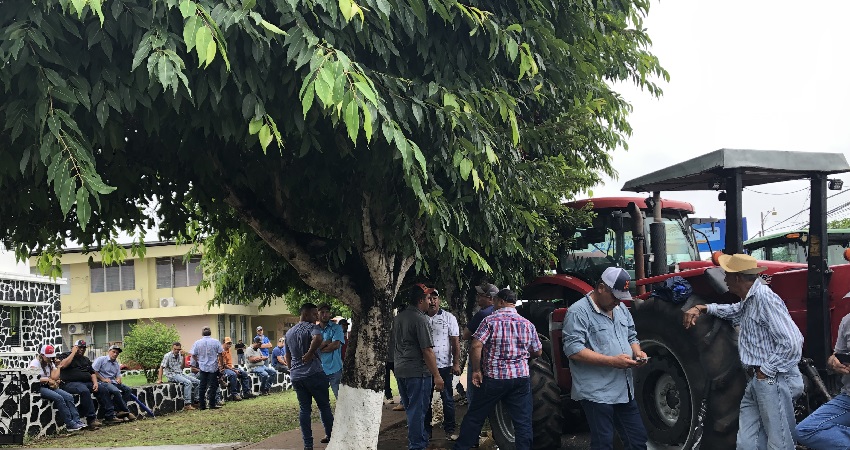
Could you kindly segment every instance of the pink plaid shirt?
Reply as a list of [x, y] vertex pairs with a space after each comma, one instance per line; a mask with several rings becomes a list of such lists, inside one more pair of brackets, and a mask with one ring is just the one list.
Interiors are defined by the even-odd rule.
[[515, 308], [507, 307], [496, 310], [485, 318], [472, 337], [483, 343], [482, 372], [484, 376], [494, 379], [509, 379], [525, 377], [529, 377], [529, 350], [536, 351], [541, 349], [541, 344], [534, 325], [517, 313]]

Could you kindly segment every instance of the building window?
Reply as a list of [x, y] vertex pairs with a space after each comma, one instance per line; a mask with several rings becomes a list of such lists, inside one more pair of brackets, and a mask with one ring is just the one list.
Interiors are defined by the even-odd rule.
[[119, 320], [115, 321], [95, 322], [92, 327], [92, 340], [91, 347], [100, 348], [104, 350], [114, 343], [123, 343], [125, 335], [129, 334], [131, 326], [136, 323], [136, 320]]
[[225, 316], [223, 315], [218, 315], [218, 338], [220, 342], [223, 342], [225, 334]]
[[9, 334], [5, 344], [14, 347], [19, 347], [22, 345], [21, 341], [22, 315], [22, 308], [18, 307], [10, 307], [10, 325]]
[[240, 333], [239, 337], [243, 342], [247, 342], [247, 331], [246, 316], [242, 315], [239, 318], [240, 325], [239, 328]]
[[108, 292], [130, 290], [135, 290], [134, 260], [130, 260], [120, 264], [114, 264], [107, 266], [96, 264], [90, 267], [91, 291], [93, 293]]
[[229, 331], [228, 335], [232, 338], [230, 339], [236, 339], [236, 334], [237, 330], [236, 323], [236, 316], [230, 314], [229, 319]]
[[[70, 279], [71, 275], [70, 265], [64, 263], [61, 267], [61, 274], [56, 278], [65, 278], [67, 283], [60, 285], [60, 295], [67, 295], [71, 293]], [[30, 274], [35, 275], [41, 276], [42, 274], [37, 266], [30, 266]]]
[[178, 257], [156, 258], [156, 268], [157, 288], [175, 288], [193, 286], [199, 285], [203, 278], [200, 268], [201, 256], [192, 256], [186, 263], [182, 257]]

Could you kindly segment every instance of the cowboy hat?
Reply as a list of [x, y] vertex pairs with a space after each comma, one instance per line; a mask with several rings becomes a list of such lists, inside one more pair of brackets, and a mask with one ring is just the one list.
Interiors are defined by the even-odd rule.
[[755, 258], [749, 255], [743, 254], [739, 254], [727, 255], [725, 254], [718, 257], [718, 263], [723, 270], [728, 273], [755, 274], [765, 271], [767, 267], [759, 267]]

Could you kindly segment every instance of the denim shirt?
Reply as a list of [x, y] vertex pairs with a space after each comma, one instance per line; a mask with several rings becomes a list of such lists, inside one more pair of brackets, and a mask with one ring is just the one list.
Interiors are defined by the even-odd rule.
[[[634, 321], [628, 309], [621, 304], [613, 310], [613, 319], [598, 308], [588, 294], [569, 308], [563, 326], [563, 349], [566, 356], [571, 356], [586, 348], [603, 355], [614, 356], [621, 354], [633, 355], [631, 344], [638, 342]], [[634, 389], [632, 369], [621, 369], [578, 362], [570, 359], [569, 363], [572, 379], [572, 390], [571, 395], [574, 400], [586, 400], [603, 404], [620, 404], [629, 402], [634, 396]]]

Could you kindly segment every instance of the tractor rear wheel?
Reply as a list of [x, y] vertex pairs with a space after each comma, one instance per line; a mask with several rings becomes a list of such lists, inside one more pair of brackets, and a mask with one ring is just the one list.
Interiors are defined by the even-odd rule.
[[689, 445], [695, 439], [698, 411], [706, 398], [706, 416], [703, 421], [702, 448], [734, 448], [738, 424], [738, 412], [746, 381], [739, 361], [736, 332], [729, 322], [707, 315], [700, 318], [696, 326], [686, 330], [682, 325], [683, 310], [705, 302], [693, 295], [684, 308], [658, 299], [649, 299], [632, 310], [642, 349], [652, 358], [645, 366], [635, 370], [635, 390], [637, 402], [651, 442], [673, 446]]
[[[548, 450], [560, 448], [560, 441], [563, 425], [560, 390], [555, 381], [550, 363], [543, 358], [539, 358], [529, 362], [530, 375], [533, 403], [532, 421], [533, 435], [533, 450]], [[490, 415], [489, 419], [494, 439], [500, 450], [514, 450], [516, 445], [511, 413], [500, 401]]]

